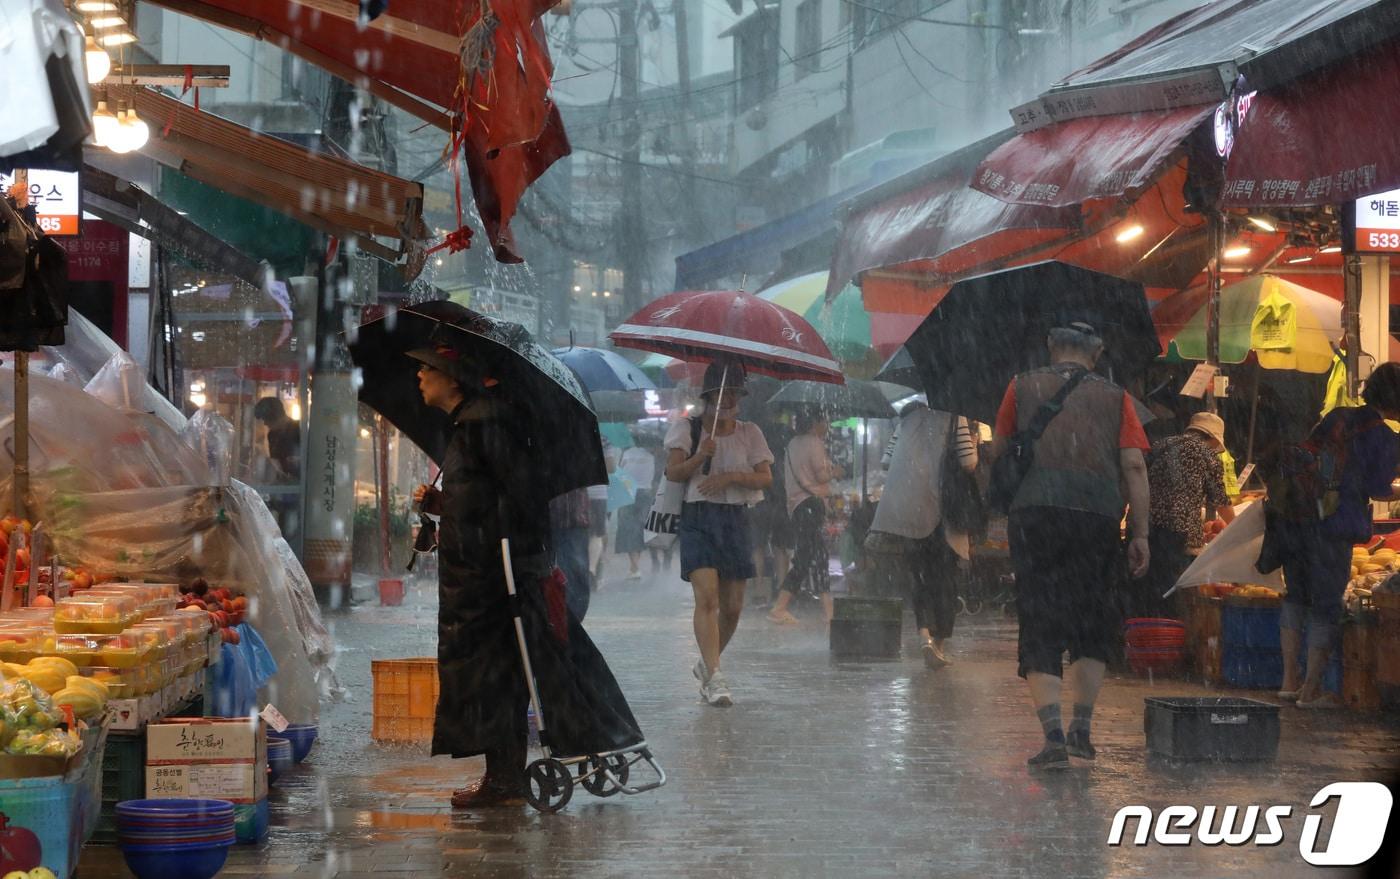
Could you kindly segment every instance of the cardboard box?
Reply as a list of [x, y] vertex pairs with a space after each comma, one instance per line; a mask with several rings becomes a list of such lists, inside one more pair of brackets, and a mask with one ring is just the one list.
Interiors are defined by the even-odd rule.
[[151, 797], [184, 797], [225, 799], [237, 803], [253, 803], [267, 795], [267, 737], [264, 723], [243, 718], [176, 718], [147, 726], [147, 795]]
[[251, 763], [194, 763], [153, 766], [148, 764], [146, 768], [146, 796], [150, 798], [208, 798], [225, 800], [238, 804], [252, 804], [267, 796], [267, 775], [265, 767], [260, 771]]

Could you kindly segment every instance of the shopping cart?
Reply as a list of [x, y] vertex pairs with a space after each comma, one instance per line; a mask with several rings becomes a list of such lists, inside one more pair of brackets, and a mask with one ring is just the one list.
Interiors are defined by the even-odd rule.
[[[655, 760], [645, 739], [625, 747], [589, 754], [562, 756], [551, 753], [549, 728], [534, 673], [523, 621], [521, 603], [516, 590], [508, 539], [502, 539], [502, 554], [511, 610], [525, 678], [544, 756], [527, 766], [525, 798], [538, 811], [551, 813], [559, 811], [570, 801], [576, 783], [595, 796], [604, 798], [620, 794], [634, 795], [657, 789], [666, 783], [666, 773]], [[649, 766], [656, 779], [640, 784], [630, 784], [632, 768], [640, 764]]]

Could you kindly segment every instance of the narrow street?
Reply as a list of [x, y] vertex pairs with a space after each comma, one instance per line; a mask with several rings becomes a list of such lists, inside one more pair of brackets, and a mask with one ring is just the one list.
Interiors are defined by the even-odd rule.
[[[1296, 846], [1308, 800], [1327, 782], [1380, 779], [1400, 767], [1400, 730], [1349, 714], [1284, 709], [1280, 757], [1275, 765], [1178, 768], [1148, 764], [1143, 754], [1142, 697], [1153, 694], [1202, 694], [1196, 685], [1111, 677], [1094, 719], [1098, 760], [1057, 775], [1031, 775], [1023, 760], [1039, 746], [1039, 733], [1014, 670], [1015, 626], [1009, 621], [962, 617], [947, 671], [925, 671], [909, 634], [903, 662], [833, 665], [816, 608], [808, 608], [801, 627], [777, 628], [751, 607], [725, 660], [737, 704], [728, 710], [705, 707], [695, 697], [689, 592], [675, 576], [627, 583], [614, 575], [594, 599], [587, 627], [605, 652], [670, 780], [664, 789], [640, 796], [597, 800], [580, 789], [562, 814], [540, 816], [527, 807], [457, 814], [446, 805], [449, 792], [480, 773], [480, 762], [427, 757], [426, 750], [382, 747], [371, 743], [371, 659], [431, 655], [435, 647], [433, 591], [427, 579], [414, 584], [402, 608], [382, 608], [370, 600], [328, 617], [340, 649], [337, 672], [353, 699], [323, 711], [320, 740], [306, 762], [283, 778], [272, 794], [272, 830], [265, 845], [235, 847], [223, 875], [355, 878], [390, 875], [498, 877], [716, 876], [951, 876], [1020, 877], [1309, 875]], [[1138, 802], [1156, 810], [1168, 805], [1294, 805], [1280, 846], [1111, 848], [1105, 844], [1115, 811]], [[89, 847], [83, 859], [83, 877], [128, 876], [115, 849]]]

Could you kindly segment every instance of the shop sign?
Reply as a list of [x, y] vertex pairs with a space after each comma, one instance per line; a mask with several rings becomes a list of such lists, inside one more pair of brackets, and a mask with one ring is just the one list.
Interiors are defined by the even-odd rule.
[[1355, 220], [1351, 251], [1371, 253], [1400, 253], [1400, 190], [1392, 190], [1357, 199], [1354, 204]]
[[[27, 171], [30, 201], [36, 208], [39, 227], [49, 236], [79, 236], [81, 215], [80, 198], [81, 186], [79, 173], [36, 169]], [[0, 194], [7, 194], [14, 180], [13, 175], [0, 174]]]

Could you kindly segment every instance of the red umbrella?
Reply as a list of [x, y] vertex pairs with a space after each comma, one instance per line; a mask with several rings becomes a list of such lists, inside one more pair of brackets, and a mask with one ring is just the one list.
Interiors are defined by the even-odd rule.
[[708, 291], [700, 292], [678, 292], [654, 301], [627, 319], [609, 335], [615, 345], [660, 353], [690, 361], [711, 362], [722, 360], [742, 362], [750, 371], [782, 379], [803, 379], [842, 384], [845, 378], [825, 342], [806, 320], [793, 311], [741, 291]]

